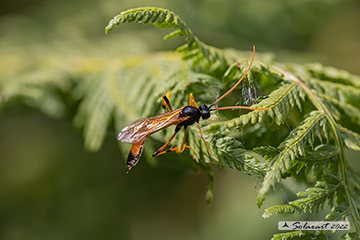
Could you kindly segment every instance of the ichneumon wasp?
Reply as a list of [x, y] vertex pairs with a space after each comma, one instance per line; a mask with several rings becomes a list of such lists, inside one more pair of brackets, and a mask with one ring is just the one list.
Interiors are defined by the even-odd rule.
[[[205, 105], [198, 106], [192, 93], [190, 94], [189, 101], [189, 105], [175, 110], [173, 110], [169, 101], [168, 96], [164, 95], [163, 98], [163, 105], [165, 109], [166, 104], [171, 111], [151, 117], [138, 120], [123, 129], [119, 134], [117, 138], [119, 141], [133, 143], [127, 159], [127, 172], [129, 172], [131, 168], [137, 164], [141, 155], [145, 140], [147, 137], [156, 132], [171, 126], [176, 125], [174, 133], [170, 139], [151, 156], [155, 157], [162, 154], [174, 151], [181, 153], [187, 148], [194, 151], [191, 147], [185, 144], [185, 142], [187, 127], [196, 123], [199, 129], [201, 137], [210, 155], [209, 149], [204, 139], [199, 123], [200, 117], [204, 120], [208, 119], [213, 111], [219, 110], [234, 109], [265, 110], [269, 110], [266, 108], [254, 108], [242, 106], [233, 106], [214, 108], [212, 107], [235, 89], [241, 82], [250, 70], [255, 54], [255, 46], [253, 46], [253, 53], [252, 58], [248, 67], [244, 74], [236, 84], [213, 103], [209, 106]], [[176, 147], [172, 147], [168, 150], [164, 150], [171, 141], [180, 130], [184, 126], [184, 137], [182, 143], [181, 148]]]

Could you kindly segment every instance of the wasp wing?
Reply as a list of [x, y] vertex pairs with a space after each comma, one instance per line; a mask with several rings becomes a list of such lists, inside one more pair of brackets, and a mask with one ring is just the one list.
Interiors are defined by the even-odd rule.
[[118, 135], [117, 139], [122, 142], [126, 142], [135, 143], [152, 134], [167, 127], [178, 124], [190, 118], [189, 116], [185, 117], [179, 116], [183, 108], [182, 108], [151, 117], [137, 120], [128, 126], [123, 129]]

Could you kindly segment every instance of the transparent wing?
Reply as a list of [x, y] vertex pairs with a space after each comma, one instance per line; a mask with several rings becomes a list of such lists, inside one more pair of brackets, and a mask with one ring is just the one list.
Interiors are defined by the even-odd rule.
[[179, 116], [183, 108], [182, 108], [152, 117], [137, 120], [128, 126], [123, 129], [118, 135], [117, 139], [122, 142], [128, 142], [133, 143], [138, 142], [142, 139], [158, 131], [173, 125], [175, 125], [188, 119], [191, 116], [183, 117]]

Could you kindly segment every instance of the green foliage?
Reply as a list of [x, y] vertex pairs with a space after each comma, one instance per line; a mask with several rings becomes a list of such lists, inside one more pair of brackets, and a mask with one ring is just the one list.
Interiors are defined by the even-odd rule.
[[175, 28], [179, 29], [167, 34], [164, 38], [165, 40], [180, 36], [186, 36], [186, 44], [178, 48], [176, 52], [184, 52], [183, 59], [192, 61], [192, 67], [200, 68], [204, 72], [212, 73], [213, 74], [218, 71], [220, 72], [225, 70], [236, 60], [228, 57], [218, 49], [206, 45], [198, 39], [181, 19], [171, 11], [161, 8], [147, 7], [145, 8], [138, 8], [125, 11], [114, 17], [109, 23], [105, 29], [107, 34], [112, 30], [114, 26], [117, 26], [121, 23], [129, 23], [133, 22], [146, 24], [150, 22], [154, 24], [156, 27], [163, 28]]
[[132, 22], [144, 24], [153, 23], [156, 27], [163, 28], [176, 28], [178, 29], [166, 35], [163, 39], [167, 40], [179, 36], [186, 36], [186, 44], [179, 47], [176, 51], [183, 54], [183, 60], [188, 61], [197, 72], [202, 72], [217, 77], [221, 78], [226, 70], [238, 60], [239, 53], [233, 50], [223, 50], [207, 45], [198, 39], [187, 26], [183, 20], [173, 12], [166, 9], [153, 7], [140, 7], [122, 12], [111, 20], [105, 29], [106, 34], [113, 30], [114, 27], [122, 23], [132, 23]]
[[298, 230], [300, 231], [286, 232], [288, 233], [275, 234], [272, 240], [285, 240], [297, 237], [300, 237], [308, 235], [316, 235], [312, 233], [309, 231], [304, 231]]
[[317, 111], [312, 111], [309, 115], [303, 122], [298, 125], [289, 135], [277, 148], [281, 151], [274, 158], [272, 161], [273, 163], [270, 170], [267, 173], [264, 180], [263, 185], [259, 192], [258, 197], [258, 204], [260, 207], [265, 199], [265, 195], [270, 192], [270, 188], [275, 186], [276, 181], [280, 181], [283, 175], [289, 171], [293, 163], [301, 156], [306, 156], [306, 148], [310, 146], [313, 148], [315, 140], [315, 137], [317, 137], [321, 140], [329, 134], [326, 128], [326, 121], [324, 116], [321, 112]]
[[[59, 91], [64, 92], [71, 88], [71, 82], [66, 79], [63, 73], [58, 74], [54, 71], [45, 71], [43, 70], [31, 72], [21, 68], [16, 69], [17, 72], [12, 72], [10, 71], [5, 74], [1, 74], [0, 87], [0, 108], [2, 108], [8, 103], [13, 101], [20, 100], [30, 107], [37, 108], [44, 113], [52, 117], [60, 117], [64, 115], [66, 107], [63, 101], [57, 93]], [[2, 57], [4, 62], [11, 60], [10, 58]], [[42, 61], [37, 64], [44, 64]]]
[[[346, 236], [350, 238], [360, 237], [360, 215], [355, 201], [359, 198], [360, 178], [357, 172], [350, 166], [345, 157], [344, 147], [360, 152], [360, 78], [343, 71], [317, 64], [284, 64], [272, 61], [272, 54], [257, 54], [255, 60], [241, 87], [250, 92], [255, 89], [246, 88], [245, 82], [258, 82], [264, 93], [252, 107], [268, 108], [268, 111], [230, 111], [226, 113], [219, 112], [212, 114], [221, 117], [219, 121], [200, 123], [211, 153], [210, 157], [196, 127], [190, 128], [186, 141], [195, 151], [194, 162], [186, 150], [180, 163], [194, 170], [201, 169], [208, 173], [209, 179], [206, 197], [209, 203], [213, 196], [214, 175], [211, 166], [216, 165], [222, 168], [233, 168], [257, 178], [264, 177], [262, 185], [258, 193], [257, 203], [259, 208], [276, 184], [286, 178], [303, 176], [310, 187], [297, 193], [297, 199], [283, 205], [268, 207], [263, 216], [268, 217], [276, 214], [317, 213], [327, 205], [332, 207], [325, 220], [350, 220], [356, 230]], [[28, 105], [39, 109], [51, 116], [59, 116], [78, 103], [74, 120], [75, 126], [83, 128], [85, 148], [91, 151], [98, 151], [102, 145], [108, 129], [113, 123], [117, 132], [135, 120], [161, 113], [161, 96], [171, 89], [171, 103], [175, 108], [187, 105], [189, 93], [193, 93], [199, 104], [210, 104], [221, 94], [228, 90], [244, 73], [249, 63], [250, 53], [229, 49], [222, 50], [205, 44], [199, 40], [179, 17], [169, 10], [149, 7], [126, 10], [113, 18], [106, 28], [106, 34], [121, 23], [151, 23], [160, 28], [176, 28], [164, 38], [169, 39], [179, 36], [185, 36], [185, 44], [177, 49], [177, 53], [158, 53], [150, 55], [111, 59], [79, 60], [75, 66], [72, 61], [64, 61], [61, 69], [54, 67], [45, 74], [41, 67], [31, 72], [24, 71], [23, 75], [2, 74], [0, 81], [0, 105], [4, 106], [18, 99]], [[148, 156], [172, 135], [174, 129], [167, 129], [149, 137], [144, 150], [144, 157]], [[324, 234], [298, 231], [274, 235], [273, 239], [287, 239], [309, 235]], [[238, 100], [236, 90], [219, 104], [224, 106], [237, 104]], [[284, 124], [291, 129], [278, 140], [273, 140], [274, 132]], [[182, 135], [173, 140], [175, 145], [181, 145]], [[128, 151], [128, 144], [119, 144], [120, 149]], [[70, 93], [70, 100], [62, 98], [65, 92]], [[246, 144], [247, 139], [252, 139], [255, 144]], [[317, 179], [315, 184], [309, 178]]]

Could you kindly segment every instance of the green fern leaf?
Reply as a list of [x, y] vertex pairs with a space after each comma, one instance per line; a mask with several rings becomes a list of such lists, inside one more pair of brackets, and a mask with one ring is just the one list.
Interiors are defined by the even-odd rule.
[[358, 87], [360, 87], [360, 77], [355, 75], [353, 75], [348, 72], [344, 70], [340, 70], [330, 66], [324, 66], [319, 63], [314, 63], [316, 64], [307, 64], [304, 66], [308, 69], [309, 75], [313, 78], [320, 79], [337, 83], [340, 83], [348, 85], [352, 85]]
[[297, 214], [301, 213], [302, 209], [296, 206], [290, 205], [274, 205], [276, 206], [272, 206], [265, 209], [263, 214], [262, 217], [264, 218], [268, 218], [272, 216], [272, 215], [285, 214], [292, 214], [296, 213]]
[[133, 22], [146, 24], [150, 22], [154, 23], [155, 26], [161, 28], [179, 28], [165, 36], [164, 39], [170, 39], [179, 36], [186, 36], [186, 44], [178, 48], [177, 52], [184, 52], [184, 58], [192, 62], [192, 66], [202, 72], [207, 72], [214, 76], [221, 77], [229, 66], [238, 60], [225, 51], [207, 45], [199, 40], [192, 32], [181, 18], [173, 13], [173, 12], [166, 9], [154, 7], [142, 7], [125, 11], [114, 17], [105, 28], [105, 32], [108, 34], [113, 28], [121, 23], [129, 23]]
[[[121, 23], [129, 23], [133, 22], [146, 24], [150, 22], [154, 23], [155, 26], [161, 28], [177, 28], [184, 33], [188, 30], [185, 23], [173, 12], [166, 9], [154, 7], [142, 7], [138, 8], [132, 9], [125, 11], [121, 12], [121, 13], [113, 18], [105, 28], [106, 35], [112, 30], [114, 26], [118, 26]], [[183, 34], [176, 31], [178, 35]]]
[[[79, 86], [84, 92], [81, 94], [86, 94], [87, 92], [91, 92], [91, 95], [87, 95], [79, 107], [77, 115], [75, 117], [74, 122], [76, 126], [80, 127], [83, 125], [85, 126], [84, 130], [85, 148], [91, 151], [97, 151], [101, 146], [105, 136], [106, 131], [110, 122], [111, 117], [113, 112], [115, 108], [114, 102], [109, 95], [109, 83], [114, 80], [109, 79], [114, 76], [107, 75], [104, 79], [100, 77], [96, 79], [88, 79], [92, 84], [87, 84], [85, 80], [83, 83], [90, 86]], [[93, 111], [89, 111], [90, 108]]]
[[[299, 192], [296, 195], [301, 198], [290, 202], [286, 205], [278, 205], [270, 207], [265, 209], [263, 216], [265, 219], [273, 215], [282, 214], [300, 214], [301, 212], [306, 213], [313, 213], [317, 214], [320, 207], [323, 211], [324, 206], [327, 200], [332, 206], [334, 199], [335, 195], [342, 185], [336, 181], [333, 185], [325, 182], [317, 182], [316, 187], [309, 188], [305, 191]], [[334, 211], [338, 211], [339, 209], [334, 208]]]
[[62, 117], [66, 111], [66, 107], [59, 95], [58, 92], [65, 92], [69, 90], [72, 82], [69, 79], [63, 80], [64, 76], [50, 70], [48, 72], [39, 70], [34, 70], [34, 72], [7, 76], [0, 78], [0, 87], [1, 91], [0, 98], [0, 108], [1, 108], [13, 101], [20, 100], [29, 107], [36, 108], [48, 115], [55, 118]]
[[279, 154], [279, 150], [277, 148], [270, 146], [263, 146], [255, 148], [252, 150], [266, 159], [272, 159], [277, 155]]
[[337, 166], [339, 163], [339, 158], [338, 156], [340, 152], [339, 149], [334, 146], [330, 145], [324, 145], [322, 144], [315, 147], [313, 151], [309, 151], [306, 153], [306, 157], [299, 159], [303, 164], [296, 165], [296, 173], [299, 173], [305, 167], [305, 175], [308, 176], [312, 171], [315, 176], [317, 176], [317, 179], [320, 179], [330, 173], [336, 175], [338, 172], [338, 168], [332, 166]]
[[325, 221], [345, 221], [347, 216], [350, 214], [350, 210], [351, 210], [348, 206], [340, 205], [336, 207], [335, 206], [332, 210], [331, 208], [331, 213], [330, 213], [325, 217]]
[[269, 193], [271, 186], [275, 187], [275, 182], [281, 180], [282, 174], [284, 174], [290, 169], [292, 164], [291, 161], [294, 161], [298, 157], [307, 155], [305, 149], [307, 145], [313, 146], [315, 136], [319, 138], [319, 139], [328, 138], [328, 131], [326, 128], [326, 120], [323, 113], [317, 111], [313, 111], [308, 118], [305, 119], [288, 137], [285, 141], [281, 143], [279, 147], [278, 147], [281, 152], [274, 158], [273, 163], [270, 169], [267, 173], [264, 180], [261, 188], [259, 191], [257, 200], [258, 206], [261, 206], [263, 201], [265, 200], [265, 195]]
[[360, 91], [359, 87], [337, 83], [335, 83], [327, 81], [322, 81], [318, 79], [311, 78], [306, 81], [306, 82], [310, 88], [315, 89], [317, 93], [325, 94], [326, 95], [339, 100], [339, 101], [351, 104], [354, 106], [359, 106], [360, 102]]
[[334, 118], [338, 121], [343, 120], [343, 122], [351, 120], [350, 121], [351, 123], [360, 126], [360, 109], [348, 103], [340, 101], [338, 99], [322, 94], [318, 94], [318, 96], [322, 98], [324, 102], [332, 114]]
[[[113, 67], [121, 64], [114, 62], [101, 72], [97, 73], [93, 77], [83, 81], [74, 92], [74, 96], [79, 99], [83, 99], [74, 121], [78, 127], [84, 126], [84, 130], [85, 148], [94, 152], [99, 149], [106, 135], [106, 129], [113, 116], [115, 116], [115, 122], [118, 132], [124, 127], [124, 123], [133, 121], [140, 118], [158, 114], [161, 108], [160, 105], [161, 96], [166, 93], [169, 88], [173, 88], [173, 96], [179, 95], [183, 91], [191, 77], [186, 74], [193, 74], [186, 69], [182, 69], [178, 59], [174, 60], [166, 54], [162, 56], [158, 55], [151, 60], [145, 56], [136, 59], [126, 58], [121, 61], [123, 66], [121, 69]], [[183, 106], [185, 97], [181, 94], [182, 98], [173, 98], [179, 101], [174, 103]], [[129, 65], [134, 61], [143, 61], [142, 65], [137, 65], [133, 66]], [[137, 79], [137, 87], [134, 89], [134, 79]], [[169, 68], [174, 70], [169, 72]], [[163, 140], [163, 136], [158, 136]], [[141, 94], [142, 98], [138, 97]], [[166, 82], [166, 84], [161, 83]]]
[[340, 135], [345, 144], [348, 148], [353, 150], [360, 151], [360, 134], [357, 133], [338, 125], [338, 130], [339, 128]]
[[300, 98], [305, 101], [305, 95], [301, 88], [297, 83], [293, 82], [285, 85], [272, 92], [267, 98], [265, 98], [257, 104], [256, 104], [251, 107], [258, 108], [269, 108], [269, 111], [252, 111], [237, 118], [223, 122], [209, 125], [208, 129], [213, 129], [218, 128], [223, 125], [230, 128], [241, 125], [245, 125], [249, 123], [255, 124], [257, 122], [262, 122], [266, 114], [274, 120], [277, 125], [281, 125], [285, 121], [287, 116], [295, 105], [301, 110]]

